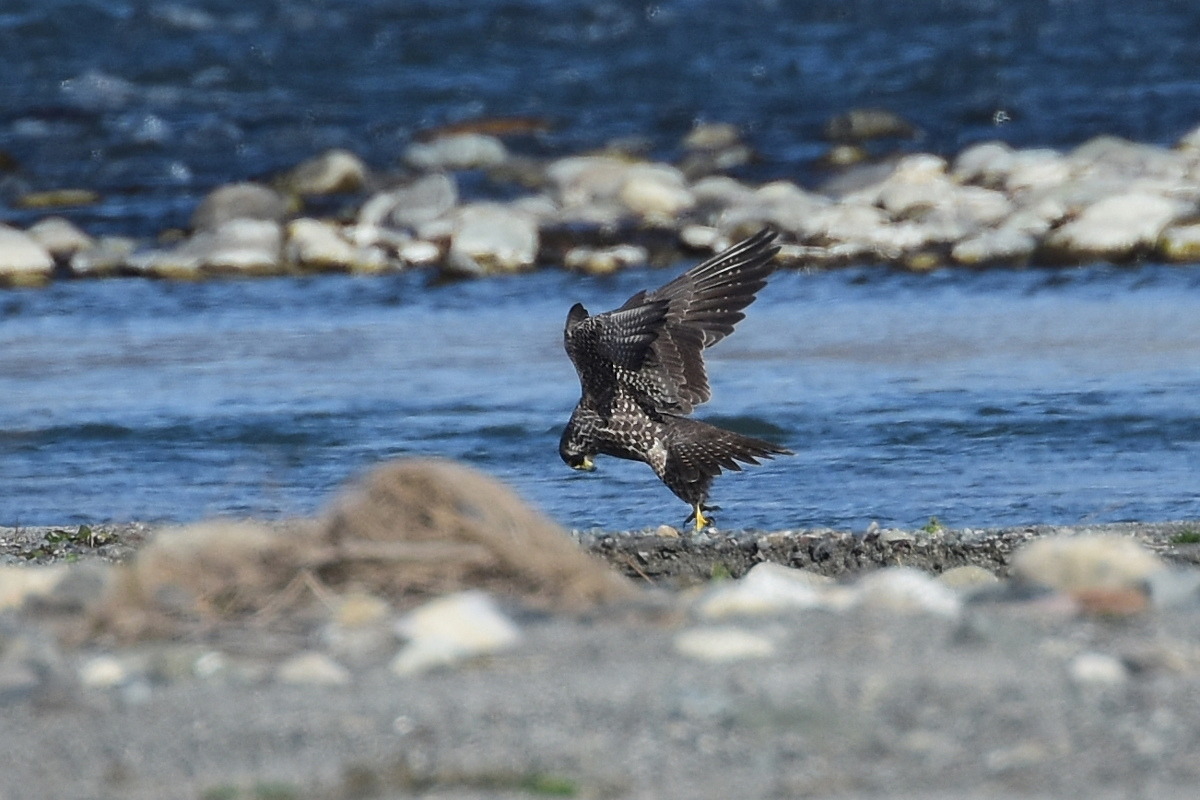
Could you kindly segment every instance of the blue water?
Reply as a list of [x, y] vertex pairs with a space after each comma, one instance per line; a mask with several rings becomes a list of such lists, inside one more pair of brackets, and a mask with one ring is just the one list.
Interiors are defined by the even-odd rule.
[[[23, 192], [64, 186], [97, 189], [100, 202], [63, 212], [90, 233], [148, 237], [186, 222], [199, 199], [216, 184], [271, 175], [329, 147], [349, 147], [381, 172], [396, 171], [404, 148], [422, 129], [484, 116], [526, 115], [544, 119], [549, 130], [507, 142], [517, 152], [548, 158], [597, 146], [615, 137], [641, 137], [653, 158], [675, 159], [680, 138], [699, 120], [736, 122], [760, 156], [737, 176], [817, 183], [824, 120], [851, 107], [879, 106], [903, 113], [923, 130], [920, 139], [878, 145], [953, 154], [972, 142], [996, 137], [1021, 146], [1072, 147], [1099, 133], [1168, 145], [1200, 121], [1200, 5], [1162, 0], [950, 0], [904, 3], [881, 0], [610, 2], [602, 0], [260, 1], [11, 0], [0, 5], [0, 220], [25, 226], [43, 214], [13, 206]], [[640, 465], [605, 459], [595, 475], [573, 474], [557, 460], [556, 439], [578, 393], [560, 342], [564, 311], [578, 298], [597, 311], [669, 276], [640, 272], [605, 281], [548, 273], [432, 289], [421, 275], [174, 284], [139, 281], [59, 282], [40, 292], [0, 292], [0, 525], [310, 513], [348, 479], [389, 456], [419, 453], [460, 457], [504, 478], [566, 525], [615, 529], [682, 521], [686, 509]], [[710, 354], [714, 399], [699, 415], [785, 444], [798, 454], [716, 482], [721, 524], [737, 527], [919, 525], [933, 515], [952, 526], [1200, 517], [1200, 277], [1193, 269], [1096, 267], [1064, 272], [947, 272], [913, 277], [874, 269], [777, 276], [737, 333]]]
[[[360, 278], [343, 276], [181, 285], [146, 281], [75, 282], [0, 297], [0, 525], [139, 519], [189, 520], [215, 514], [281, 515], [313, 512], [326, 503], [341, 484], [383, 459], [408, 453], [460, 458], [504, 479], [566, 526], [626, 530], [682, 521], [687, 510], [640, 464], [602, 458], [595, 474], [572, 473], [557, 457], [557, 439], [579, 391], [561, 344], [561, 327], [571, 298], [597, 310], [613, 307], [638, 288], [663, 282], [667, 273], [639, 270], [610, 280], [582, 279], [554, 272], [429, 289], [418, 275]], [[936, 515], [945, 524], [965, 526], [1200, 518], [1200, 273], [1190, 269], [1148, 266], [1051, 271], [940, 272], [922, 277], [869, 268], [824, 274], [778, 273], [735, 334], [709, 353], [714, 397], [698, 416], [781, 442], [797, 455], [717, 480], [713, 497], [729, 527], [919, 525]]]
[[821, 126], [830, 116], [857, 106], [881, 106], [905, 114], [926, 132], [907, 146], [951, 155], [973, 141], [997, 137], [1019, 145], [1073, 146], [1099, 133], [1169, 144], [1200, 121], [1200, 5], [1170, 0], [924, 0], [915, 3], [886, 0], [688, 0], [649, 2], [598, 0], [180, 0], [8, 0], [0, 8], [0, 146], [21, 168], [0, 176], [0, 217], [24, 224], [37, 214], [4, 207], [23, 190], [75, 186], [101, 190], [101, 203], [67, 213], [90, 232], [148, 236], [185, 223], [198, 198], [215, 184], [272, 174], [328, 147], [348, 147], [381, 171], [395, 168], [403, 148], [420, 129], [484, 116], [523, 115], [546, 119], [551, 130], [510, 146], [535, 155], [573, 153], [621, 136], [644, 137], [656, 158], [678, 156], [678, 140], [699, 119], [740, 124], [761, 158], [741, 173], [756, 181], [779, 176], [815, 182], [811, 161], [822, 153]]

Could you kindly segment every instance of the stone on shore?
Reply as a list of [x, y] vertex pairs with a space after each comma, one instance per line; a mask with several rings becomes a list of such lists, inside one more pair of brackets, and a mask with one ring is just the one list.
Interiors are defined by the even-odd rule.
[[40, 286], [50, 281], [54, 268], [54, 261], [49, 252], [27, 233], [0, 223], [0, 285], [17, 286]]
[[365, 186], [369, 172], [363, 161], [356, 155], [344, 149], [332, 149], [301, 163], [280, 178], [279, 185], [285, 190], [300, 195], [325, 195], [360, 191]]
[[483, 274], [523, 271], [535, 265], [538, 252], [539, 234], [536, 220], [528, 214], [498, 203], [478, 203], [461, 207], [456, 213], [451, 238], [449, 260], [467, 275], [473, 272], [472, 264]]
[[386, 271], [390, 266], [387, 257], [381, 250], [373, 247], [360, 247], [347, 240], [338, 226], [319, 220], [308, 218], [300, 218], [290, 222], [287, 228], [287, 243], [285, 249], [285, 256], [289, 264], [306, 271], [343, 271], [368, 273]]
[[396, 623], [396, 631], [408, 642], [391, 663], [393, 674], [405, 676], [453, 665], [465, 660], [504, 651], [515, 646], [521, 637], [519, 628], [500, 610], [489, 595], [479, 590], [467, 590], [435, 600], [409, 613]]
[[1170, 225], [1162, 233], [1157, 243], [1157, 252], [1164, 258], [1170, 261], [1190, 263], [1200, 261], [1200, 224], [1196, 223]]
[[712, 626], [685, 630], [676, 635], [674, 642], [675, 650], [683, 655], [699, 660], [712, 663], [718, 663], [765, 658], [775, 654], [776, 648], [771, 639], [761, 634], [740, 628], [728, 626]]
[[68, 261], [78, 253], [93, 248], [96, 243], [94, 239], [86, 234], [70, 221], [62, 217], [47, 217], [35, 223], [26, 230], [27, 235], [44, 248], [57, 261]]
[[717, 620], [735, 616], [760, 616], [820, 607], [825, 604], [824, 593], [831, 582], [829, 578], [768, 562], [754, 565], [740, 580], [717, 584], [696, 603], [695, 612], [703, 618]]
[[423, 177], [405, 186], [373, 195], [361, 208], [358, 217], [358, 226], [363, 227], [387, 227], [401, 229], [413, 229], [422, 224], [441, 217], [451, 211], [458, 203], [457, 185], [451, 176], [439, 173]]
[[1073, 262], [1096, 260], [1124, 261], [1152, 247], [1168, 225], [1194, 210], [1192, 205], [1159, 195], [1141, 191], [1130, 192], [1105, 197], [1086, 207], [1077, 217], [1051, 232], [1043, 243], [1043, 249], [1051, 259]]
[[267, 275], [282, 272], [281, 260], [282, 230], [278, 223], [266, 220], [247, 218], [232, 218], [211, 229], [204, 229], [172, 248], [135, 253], [126, 260], [131, 268], [154, 277], [189, 280], [216, 274]]
[[1166, 567], [1160, 559], [1132, 538], [1113, 535], [1053, 536], [1037, 540], [1022, 548], [1013, 558], [1012, 574], [1020, 580], [1066, 592], [1075, 592], [1098, 589], [1131, 589], [1141, 591], [1147, 578]]
[[461, 133], [441, 136], [431, 141], [414, 143], [406, 149], [403, 160], [411, 166], [422, 171], [461, 170], [497, 167], [507, 161], [508, 153], [503, 143], [497, 137], [476, 133]]
[[76, 275], [83, 277], [102, 277], [115, 274], [127, 268], [129, 257], [137, 250], [137, 241], [128, 237], [104, 236], [98, 239], [93, 247], [76, 253], [70, 261], [71, 270]]
[[245, 218], [281, 223], [290, 212], [288, 201], [276, 191], [257, 183], [245, 182], [221, 186], [209, 193], [196, 209], [191, 218], [191, 227], [197, 231], [213, 231], [229, 220]]

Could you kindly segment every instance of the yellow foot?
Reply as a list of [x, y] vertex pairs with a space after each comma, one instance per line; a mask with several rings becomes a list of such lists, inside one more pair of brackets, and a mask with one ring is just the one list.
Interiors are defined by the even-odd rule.
[[701, 505], [697, 503], [694, 507], [695, 528], [697, 533], [701, 532], [705, 528], [711, 525], [711, 520], [703, 515], [703, 509]]

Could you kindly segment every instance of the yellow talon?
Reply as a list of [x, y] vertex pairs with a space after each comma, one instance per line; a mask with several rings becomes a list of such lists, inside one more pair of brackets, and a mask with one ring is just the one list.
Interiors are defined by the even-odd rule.
[[700, 532], [711, 524], [711, 521], [703, 515], [703, 512], [700, 504], [694, 505], [694, 512], [696, 532]]

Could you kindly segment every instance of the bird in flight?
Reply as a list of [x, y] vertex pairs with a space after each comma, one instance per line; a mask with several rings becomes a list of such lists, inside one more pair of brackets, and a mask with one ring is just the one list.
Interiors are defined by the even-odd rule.
[[568, 466], [580, 470], [594, 470], [594, 455], [603, 454], [647, 463], [674, 494], [692, 507], [688, 519], [699, 531], [712, 523], [706, 503], [713, 480], [723, 469], [741, 470], [739, 463], [758, 464], [760, 459], [792, 453], [770, 442], [729, 431], [689, 417], [694, 407], [711, 399], [702, 351], [731, 333], [774, 269], [775, 232], [765, 229], [701, 263], [655, 291], [639, 291], [620, 308], [593, 316], [578, 302], [568, 312], [564, 334], [565, 349], [578, 374], [583, 393], [560, 439], [559, 455]]

